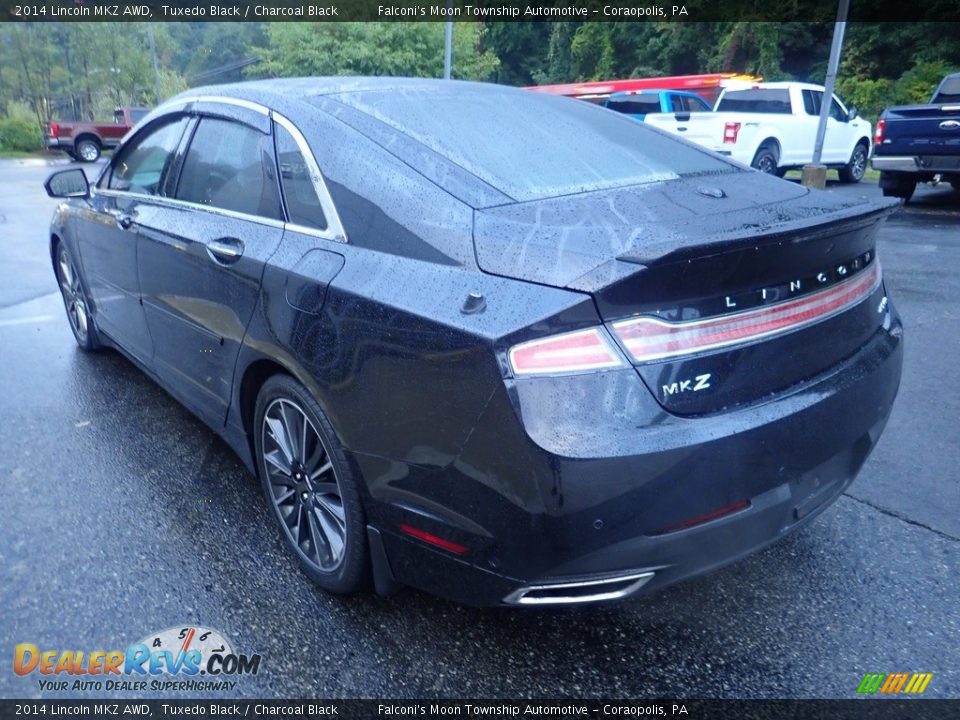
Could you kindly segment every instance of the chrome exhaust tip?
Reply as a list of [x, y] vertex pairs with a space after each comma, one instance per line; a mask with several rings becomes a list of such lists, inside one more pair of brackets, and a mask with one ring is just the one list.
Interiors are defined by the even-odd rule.
[[624, 598], [638, 591], [655, 575], [649, 571], [640, 573], [588, 580], [552, 583], [548, 583], [526, 586], [512, 592], [503, 599], [504, 603], [510, 605], [544, 606], [549, 605], [564, 605], [610, 601]]

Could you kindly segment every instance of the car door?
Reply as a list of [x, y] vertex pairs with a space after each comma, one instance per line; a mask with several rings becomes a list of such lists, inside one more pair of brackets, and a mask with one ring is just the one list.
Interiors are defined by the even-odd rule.
[[[846, 163], [849, 159], [849, 154], [852, 147], [851, 132], [846, 112], [834, 96], [831, 102], [821, 154], [821, 162], [827, 164]], [[804, 158], [803, 162], [810, 162], [812, 159], [823, 96], [823, 91], [804, 89], [803, 94], [804, 109], [808, 118], [804, 128], [804, 146], [810, 158]]]
[[149, 362], [153, 353], [153, 347], [141, 304], [137, 257], [138, 218], [144, 203], [159, 194], [178, 145], [187, 125], [187, 117], [179, 115], [162, 117], [139, 133], [118, 151], [101, 177], [84, 213], [80, 236], [80, 253], [95, 308], [98, 327], [123, 348], [142, 361]]
[[212, 426], [223, 426], [229, 402], [235, 361], [247, 327], [257, 303], [264, 265], [279, 246], [283, 233], [283, 218], [269, 116], [224, 107], [217, 115], [201, 115], [183, 154], [172, 200], [159, 200], [149, 208], [141, 208], [138, 258], [146, 321], [155, 346], [154, 362], [158, 373], [178, 398]]
[[838, 98], [834, 95], [831, 102], [823, 151], [823, 162], [834, 164], [844, 164], [849, 162], [855, 139], [855, 128], [851, 127], [847, 110], [840, 102]]

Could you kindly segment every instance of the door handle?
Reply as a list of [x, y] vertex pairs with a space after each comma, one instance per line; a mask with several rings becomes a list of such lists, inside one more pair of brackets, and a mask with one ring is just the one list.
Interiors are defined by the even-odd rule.
[[107, 210], [108, 214], [112, 216], [119, 227], [126, 230], [131, 228], [135, 224], [135, 220], [133, 214], [124, 211], [116, 210]]
[[244, 248], [242, 241], [235, 238], [221, 238], [216, 240], [210, 241], [206, 245], [208, 254], [216, 261], [223, 263], [231, 263], [236, 261], [242, 256]]

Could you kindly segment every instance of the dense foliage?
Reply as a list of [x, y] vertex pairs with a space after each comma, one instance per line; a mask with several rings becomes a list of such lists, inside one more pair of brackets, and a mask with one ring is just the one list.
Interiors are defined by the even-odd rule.
[[0, 118], [0, 150], [9, 151], [28, 152], [38, 150], [41, 144], [41, 137], [35, 122], [12, 118]]
[[[771, 79], [823, 80], [833, 26], [828, 23], [778, 23], [744, 21], [697, 23], [647, 22], [459, 23], [454, 27], [453, 76], [519, 85], [722, 71], [750, 72]], [[352, 74], [438, 76], [443, 72], [443, 23], [155, 23], [153, 29], [160, 73], [160, 97], [165, 97], [187, 87], [252, 77]], [[116, 105], [153, 104], [157, 99], [146, 23], [42, 23], [0, 24], [0, 116], [42, 124], [51, 118], [107, 119]], [[839, 90], [871, 120], [888, 104], [926, 101], [935, 83], [948, 71], [960, 67], [960, 23], [849, 24], [839, 79]]]

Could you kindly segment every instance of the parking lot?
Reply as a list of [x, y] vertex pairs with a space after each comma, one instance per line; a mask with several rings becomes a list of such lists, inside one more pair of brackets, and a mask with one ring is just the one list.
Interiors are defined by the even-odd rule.
[[[865, 672], [933, 672], [926, 697], [960, 697], [960, 423], [957, 360], [960, 356], [960, 194], [949, 187], [924, 188], [882, 228], [879, 251], [888, 289], [905, 322], [906, 354], [902, 388], [884, 437], [849, 492], [806, 529], [762, 553], [708, 576], [617, 606], [544, 611], [464, 608], [409, 590], [391, 597], [334, 598], [319, 591], [299, 572], [285, 550], [258, 485], [217, 437], [118, 353], [81, 354], [70, 333], [47, 254], [47, 226], [53, 206], [40, 185], [51, 169], [39, 163], [0, 160], [0, 474], [6, 491], [0, 515], [0, 696], [41, 697], [36, 678], [17, 678], [6, 664], [16, 643], [29, 642], [51, 649], [121, 648], [164, 628], [197, 624], [224, 632], [236, 650], [264, 656], [259, 675], [239, 678], [230, 696], [347, 697], [852, 697]], [[829, 185], [827, 191], [879, 197], [875, 181], [852, 186]]]

